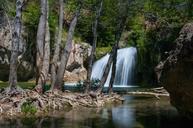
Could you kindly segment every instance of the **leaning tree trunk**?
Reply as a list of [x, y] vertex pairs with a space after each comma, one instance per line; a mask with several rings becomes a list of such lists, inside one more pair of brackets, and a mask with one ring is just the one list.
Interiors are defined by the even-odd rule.
[[46, 28], [47, 12], [47, 0], [41, 0], [41, 14], [38, 27], [37, 36], [37, 48], [36, 63], [36, 67], [37, 65], [36, 70], [37, 68], [36, 73], [36, 91], [40, 92], [44, 91], [42, 89], [42, 85], [40, 81], [39, 83], [39, 77], [41, 80], [41, 73], [43, 65], [44, 57], [44, 46], [45, 40]]
[[15, 18], [14, 29], [12, 43], [11, 55], [10, 64], [9, 82], [9, 84], [10, 90], [8, 91], [13, 92], [15, 90], [17, 90], [17, 69], [18, 61], [17, 63], [19, 52], [19, 46], [21, 39], [21, 22], [22, 12], [22, 8], [23, 0], [17, 0], [16, 3], [16, 16]]
[[93, 64], [95, 52], [96, 50], [97, 39], [97, 35], [98, 21], [101, 13], [103, 2], [103, 0], [101, 0], [100, 7], [99, 6], [96, 13], [96, 17], [93, 29], [93, 38], [94, 36], [93, 40], [92, 49], [91, 53], [90, 58], [88, 69], [87, 76], [87, 83], [85, 93], [86, 93], [88, 92], [91, 85], [91, 76]]
[[98, 93], [102, 93], [102, 90], [106, 81], [108, 77], [108, 75], [110, 71], [112, 62], [113, 62], [113, 54], [114, 50], [113, 52], [114, 48], [113, 48], [110, 54], [110, 57], [109, 58], [106, 66], [101, 80], [99, 84], [99, 87], [96, 92]]
[[[42, 64], [40, 75], [39, 73], [38, 84], [37, 86], [42, 87], [46, 84], [46, 82], [48, 79], [49, 70], [50, 54], [50, 36], [49, 25], [48, 21], [49, 13], [48, 15], [49, 9], [49, 4], [47, 0], [47, 12], [46, 27], [45, 39], [44, 50], [43, 65]], [[42, 88], [41, 91], [43, 90]]]
[[60, 7], [59, 18], [59, 23], [58, 34], [57, 41], [55, 45], [55, 49], [54, 54], [52, 61], [51, 72], [51, 90], [55, 89], [54, 87], [56, 79], [56, 75], [57, 67], [58, 67], [57, 63], [59, 60], [60, 44], [61, 46], [62, 34], [63, 25], [64, 13], [63, 15], [64, 11], [64, 5], [63, 0], [59, 0]]
[[118, 44], [119, 40], [117, 40], [117, 41], [113, 49], [114, 49], [112, 55], [112, 57], [113, 61], [111, 62], [113, 62], [112, 67], [111, 79], [110, 79], [108, 91], [110, 94], [113, 92], [113, 85], [116, 73], [116, 69], [117, 55]]
[[113, 49], [114, 49], [112, 55], [113, 60], [112, 67], [111, 77], [110, 79], [108, 91], [110, 94], [113, 92], [113, 85], [116, 73], [116, 68], [117, 56], [117, 52], [119, 45], [119, 43], [122, 33], [123, 32], [127, 17], [123, 17], [118, 26], [119, 26], [116, 36], [116, 41], [115, 45]]
[[62, 57], [61, 58], [61, 62], [57, 71], [57, 74], [55, 83], [54, 88], [61, 89], [63, 84], [64, 84], [64, 80], [63, 82], [65, 70], [67, 64], [71, 49], [72, 49], [72, 41], [74, 33], [75, 28], [77, 23], [78, 18], [80, 14], [80, 11], [81, 5], [77, 10], [75, 15], [70, 25], [70, 26], [67, 38], [66, 45], [63, 51]]

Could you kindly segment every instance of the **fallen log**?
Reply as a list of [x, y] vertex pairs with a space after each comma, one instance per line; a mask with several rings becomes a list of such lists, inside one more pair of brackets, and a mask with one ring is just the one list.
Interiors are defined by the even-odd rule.
[[135, 95], [140, 96], [144, 96], [157, 97], [155, 98], [160, 99], [160, 97], [169, 97], [169, 93], [162, 93], [148, 92], [141, 92], [135, 91], [137, 92], [130, 92], [126, 93], [129, 95], [133, 95], [137, 96]]

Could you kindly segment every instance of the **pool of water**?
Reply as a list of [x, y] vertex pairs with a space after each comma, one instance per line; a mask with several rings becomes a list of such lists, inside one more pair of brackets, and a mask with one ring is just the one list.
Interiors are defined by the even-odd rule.
[[36, 117], [24, 118], [10, 119], [6, 119], [0, 116], [0, 128], [186, 128], [192, 128], [192, 123], [187, 121], [178, 115], [176, 109], [171, 106], [168, 98], [163, 98], [159, 100], [154, 98], [128, 96], [124, 96], [125, 102], [121, 105], [106, 106], [106, 107], [96, 109], [86, 108], [79, 108], [75, 109], [67, 110], [63, 112], [54, 112], [48, 117]]

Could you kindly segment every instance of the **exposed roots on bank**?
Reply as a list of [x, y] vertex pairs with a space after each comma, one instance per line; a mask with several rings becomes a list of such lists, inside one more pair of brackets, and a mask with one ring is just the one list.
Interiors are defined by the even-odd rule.
[[67, 107], [72, 107], [72, 108], [81, 106], [86, 107], [91, 107], [95, 108], [104, 106], [107, 103], [114, 103], [119, 102], [120, 104], [123, 100], [120, 95], [115, 94], [109, 95], [99, 94], [94, 97], [93, 96], [89, 94], [77, 93], [65, 92], [61, 92], [57, 90], [53, 92], [49, 91], [43, 94], [40, 94], [35, 91], [29, 90], [24, 90], [24, 91], [8, 93], [5, 91], [0, 94], [0, 111], [1, 115], [16, 115], [19, 113], [26, 113], [29, 111], [25, 109], [32, 109], [29, 107], [33, 107], [35, 113], [42, 112], [48, 112], [54, 110], [63, 110]]

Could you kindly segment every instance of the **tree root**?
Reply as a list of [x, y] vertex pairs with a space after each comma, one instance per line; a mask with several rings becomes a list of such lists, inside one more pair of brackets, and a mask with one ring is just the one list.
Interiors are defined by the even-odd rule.
[[17, 115], [17, 113], [23, 113], [22, 111], [22, 107], [25, 103], [29, 103], [33, 105], [37, 110], [37, 112], [49, 111], [56, 110], [61, 110], [65, 108], [67, 106], [72, 107], [72, 108], [81, 106], [86, 107], [90, 107], [95, 108], [104, 106], [107, 102], [118, 102], [123, 100], [120, 95], [115, 94], [108, 96], [110, 95], [105, 95], [101, 94], [96, 96], [97, 97], [90, 96], [88, 92], [88, 94], [72, 93], [64, 93], [59, 91], [55, 91], [51, 92], [52, 91], [46, 92], [47, 93], [41, 95], [35, 91], [31, 90], [23, 90], [22, 93], [13, 94], [9, 95], [6, 93], [1, 93], [0, 96], [0, 113], [2, 113], [6, 115]]
[[15, 89], [11, 89], [10, 87], [5, 88], [2, 92], [3, 94], [10, 95], [14, 95], [21, 94], [25, 92], [21, 87], [17, 86]]

